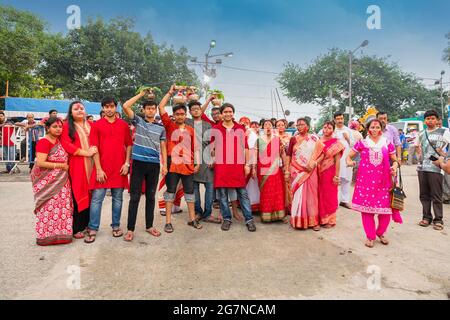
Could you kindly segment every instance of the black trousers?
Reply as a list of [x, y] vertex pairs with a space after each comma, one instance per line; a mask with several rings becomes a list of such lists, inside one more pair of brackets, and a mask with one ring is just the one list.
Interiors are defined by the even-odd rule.
[[159, 177], [160, 169], [160, 165], [155, 163], [150, 163], [134, 160], [133, 159], [130, 183], [130, 200], [128, 212], [128, 223], [127, 227], [129, 231], [134, 231], [136, 223], [138, 209], [142, 191], [142, 186], [144, 180], [145, 182], [145, 192], [146, 200], [145, 211], [146, 229], [152, 228], [153, 226], [155, 202], [155, 198]]
[[88, 226], [90, 218], [90, 208], [88, 208], [80, 212], [78, 210], [78, 206], [75, 198], [72, 192], [72, 197], [74, 206], [73, 219], [73, 234], [84, 231]]
[[[443, 205], [442, 201], [443, 189], [443, 175], [439, 173], [418, 171], [419, 182], [420, 196], [420, 200], [422, 204], [423, 210], [423, 220], [427, 220], [429, 222], [439, 222], [443, 223]], [[433, 204], [434, 220], [432, 215], [431, 208]]]

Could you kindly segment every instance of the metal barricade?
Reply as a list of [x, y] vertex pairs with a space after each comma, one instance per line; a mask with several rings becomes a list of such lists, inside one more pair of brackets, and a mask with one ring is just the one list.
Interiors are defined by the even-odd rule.
[[[0, 126], [0, 165], [3, 167], [3, 165], [6, 166], [6, 170], [9, 174], [16, 173], [20, 173], [19, 164], [25, 163], [29, 163], [29, 151], [30, 149], [29, 136], [30, 135], [26, 134], [25, 128], [8, 123]], [[4, 168], [0, 168], [2, 172]]]

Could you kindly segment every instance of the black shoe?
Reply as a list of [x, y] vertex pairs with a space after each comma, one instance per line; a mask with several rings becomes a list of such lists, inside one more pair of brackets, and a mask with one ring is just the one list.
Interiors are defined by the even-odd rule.
[[229, 231], [231, 226], [232, 222], [228, 220], [224, 220], [222, 224], [221, 229], [224, 231]]
[[352, 208], [350, 205], [350, 204], [342, 202], [339, 204], [339, 205], [343, 207], [351, 210]]
[[247, 223], [247, 227], [248, 231], [253, 232], [257, 231], [256, 230], [256, 226], [253, 220], [252, 220]]

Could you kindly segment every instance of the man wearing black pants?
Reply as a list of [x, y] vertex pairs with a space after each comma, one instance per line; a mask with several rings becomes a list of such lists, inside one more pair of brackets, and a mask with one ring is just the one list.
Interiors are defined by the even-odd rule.
[[[442, 155], [445, 148], [450, 142], [450, 132], [444, 128], [437, 127], [437, 122], [439, 118], [439, 114], [434, 110], [429, 110], [424, 115], [425, 123], [427, 127], [417, 138], [414, 144], [418, 150], [417, 154], [421, 160], [417, 169], [419, 178], [420, 198], [423, 209], [423, 218], [419, 225], [423, 227], [428, 227], [432, 222], [434, 230], [443, 230], [443, 205], [442, 201], [443, 189], [443, 173], [440, 167], [437, 166], [432, 162], [437, 159]], [[431, 211], [432, 204], [434, 211], [434, 220]]]
[[125, 113], [131, 120], [136, 129], [135, 141], [132, 150], [132, 166], [130, 184], [130, 199], [128, 215], [128, 231], [123, 239], [126, 241], [132, 241], [134, 237], [134, 233], [139, 203], [142, 191], [142, 182], [145, 181], [146, 206], [146, 231], [153, 236], [158, 237], [162, 234], [157, 229], [153, 227], [153, 222], [155, 202], [155, 198], [161, 163], [161, 173], [164, 177], [167, 173], [167, 163], [166, 132], [163, 126], [155, 122], [155, 116], [157, 112], [157, 103], [153, 101], [145, 101], [142, 106], [145, 118], [136, 115], [130, 107], [146, 94], [145, 90], [129, 100], [122, 106]]

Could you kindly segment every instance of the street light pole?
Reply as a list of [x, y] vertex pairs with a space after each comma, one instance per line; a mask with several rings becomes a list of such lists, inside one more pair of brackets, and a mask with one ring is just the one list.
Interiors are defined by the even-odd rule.
[[353, 58], [353, 54], [360, 48], [365, 47], [369, 44], [369, 40], [365, 40], [354, 50], [350, 52], [349, 59], [349, 108], [348, 112], [349, 116], [349, 121], [351, 121], [352, 115], [352, 70]]

